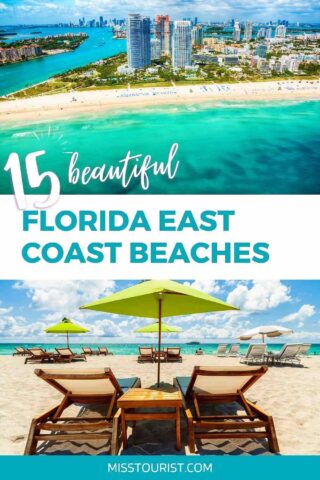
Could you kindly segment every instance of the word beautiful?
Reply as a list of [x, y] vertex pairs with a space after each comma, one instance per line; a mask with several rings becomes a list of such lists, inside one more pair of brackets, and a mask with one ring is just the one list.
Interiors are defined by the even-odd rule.
[[[196, 212], [189, 210], [178, 212], [174, 210], [160, 210], [148, 215], [142, 210], [127, 212], [120, 210], [101, 211], [83, 210], [76, 213], [66, 209], [53, 215], [51, 211], [25, 210], [22, 215], [24, 232], [58, 232], [60, 242], [56, 242], [50, 233], [50, 242], [42, 244], [34, 241], [27, 242], [22, 249], [22, 256], [25, 261], [32, 264], [43, 262], [51, 264], [61, 263], [90, 263], [95, 264], [105, 262], [114, 264], [121, 260], [132, 263], [170, 264], [178, 262], [185, 263], [264, 263], [269, 260], [268, 243], [264, 242], [253, 243], [249, 242], [211, 242], [209, 235], [215, 232], [221, 235], [228, 234], [235, 214], [234, 210], [207, 210]], [[72, 231], [83, 237], [80, 242], [69, 242], [69, 234]], [[157, 241], [145, 242], [145, 232], [150, 232]], [[172, 236], [167, 233], [164, 238], [170, 241], [160, 241], [163, 232], [171, 232]], [[135, 233], [134, 242], [129, 240], [131, 232]], [[201, 239], [194, 243], [195, 235], [201, 235]], [[108, 232], [108, 242], [105, 241], [104, 232]], [[90, 243], [84, 243], [90, 234]], [[136, 236], [141, 232], [141, 238]], [[127, 236], [123, 232], [130, 232]]]
[[174, 179], [179, 167], [179, 161], [174, 162], [174, 158], [178, 150], [178, 143], [172, 145], [166, 162], [161, 162], [153, 161], [151, 155], [144, 156], [141, 154], [133, 155], [128, 151], [126, 157], [120, 160], [117, 166], [108, 166], [105, 164], [93, 167], [87, 166], [79, 168], [77, 166], [79, 156], [78, 152], [73, 152], [71, 155], [68, 174], [68, 179], [70, 184], [79, 184], [86, 185], [93, 181], [97, 181], [104, 183], [109, 180], [118, 180], [123, 188], [128, 188], [134, 179], [138, 179], [143, 190], [148, 190], [150, 183], [149, 175], [160, 176], [167, 176], [169, 180]]

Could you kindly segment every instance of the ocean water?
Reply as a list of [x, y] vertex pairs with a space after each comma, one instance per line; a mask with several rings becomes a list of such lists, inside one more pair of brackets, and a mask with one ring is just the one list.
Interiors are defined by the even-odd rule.
[[[35, 28], [8, 28], [7, 31], [16, 31], [18, 34], [9, 38], [6, 42], [9, 44], [14, 41], [37, 37], [67, 33], [86, 32], [90, 37], [84, 42], [74, 51], [50, 56], [19, 63], [8, 65], [0, 66], [0, 96], [13, 92], [46, 80], [52, 76], [63, 72], [113, 55], [121, 52], [126, 51], [126, 40], [114, 40], [112, 37], [112, 31], [108, 28], [94, 28], [90, 29], [70, 28], [37, 27]], [[34, 34], [33, 31], [41, 31], [41, 34]]]
[[[110, 351], [111, 352], [116, 355], [138, 355], [139, 350], [138, 349], [139, 345], [157, 347], [157, 343], [131, 344], [110, 344], [106, 343], [93, 344], [89, 343], [78, 343], [70, 344], [73, 351], [80, 353], [82, 350], [81, 346], [89, 346], [94, 349], [100, 346], [107, 346]], [[15, 350], [15, 346], [22, 346], [26, 348], [39, 347], [52, 351], [57, 347], [66, 347], [65, 343], [40, 343], [0, 343], [0, 355], [11, 355]], [[180, 346], [183, 355], [187, 355], [194, 354], [197, 348], [201, 347], [205, 354], [216, 354], [219, 343], [201, 343], [201, 345], [191, 345], [175, 343], [163, 343], [162, 347], [173, 346]], [[310, 355], [320, 355], [320, 344], [312, 344], [308, 353]], [[284, 343], [270, 343], [268, 346], [268, 351], [280, 351]], [[240, 346], [240, 353], [245, 353], [249, 345], [248, 343], [242, 343]]]
[[[27, 153], [44, 149], [46, 154], [41, 160], [41, 171], [50, 170], [59, 174], [63, 194], [104, 194], [121, 193], [138, 194], [145, 193], [137, 179], [124, 191], [119, 181], [100, 182], [96, 180], [85, 186], [68, 184], [68, 170], [71, 152], [79, 152], [77, 166], [81, 168], [88, 166], [116, 165], [129, 151], [133, 154], [150, 155], [154, 161], [166, 161], [172, 144], [177, 142], [179, 147], [176, 157], [181, 163], [175, 179], [170, 181], [164, 177], [150, 175], [150, 186], [146, 193], [157, 194], [298, 194], [320, 194], [320, 101], [279, 102], [226, 102], [199, 104], [150, 106], [138, 109], [124, 109], [73, 117], [68, 119], [24, 124], [5, 122], [0, 123], [0, 152], [1, 162], [5, 162], [11, 152], [16, 152], [23, 158]], [[12, 193], [11, 183], [8, 172], [0, 177], [0, 193]], [[32, 193], [47, 193], [47, 185], [43, 184], [42, 188]], [[27, 186], [26, 192], [31, 193]]]

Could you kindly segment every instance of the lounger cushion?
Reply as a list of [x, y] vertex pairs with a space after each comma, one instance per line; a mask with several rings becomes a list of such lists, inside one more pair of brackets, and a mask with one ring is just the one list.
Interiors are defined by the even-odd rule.
[[185, 396], [187, 391], [187, 389], [191, 379], [191, 377], [176, 377], [176, 380], [183, 395]]
[[120, 386], [123, 391], [127, 391], [128, 389], [133, 388], [133, 387], [138, 379], [138, 377], [132, 377], [128, 378], [124, 378], [118, 379], [117, 380]]

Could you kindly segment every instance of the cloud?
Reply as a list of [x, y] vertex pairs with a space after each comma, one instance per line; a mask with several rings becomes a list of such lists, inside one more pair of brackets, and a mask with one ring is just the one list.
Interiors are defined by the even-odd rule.
[[280, 281], [253, 281], [251, 285], [242, 284], [237, 285], [235, 289], [228, 294], [227, 302], [249, 312], [269, 310], [278, 306], [283, 303], [288, 302], [291, 300], [289, 287], [284, 284]]
[[8, 7], [5, 3], [1, 2], [0, 3], [0, 10], [7, 10], [8, 8]]
[[11, 311], [13, 307], [9, 307], [5, 313], [4, 310], [6, 309], [1, 309], [0, 314], [0, 337], [16, 337], [23, 338], [21, 337], [40, 336], [45, 336], [44, 328], [46, 327], [45, 323], [39, 322], [30, 323], [26, 324], [24, 317], [16, 317], [7, 313]]
[[279, 319], [279, 323], [297, 322], [298, 323], [298, 327], [302, 327], [304, 324], [305, 320], [315, 315], [316, 312], [315, 305], [306, 304], [302, 305], [298, 311], [287, 315]]
[[94, 323], [87, 326], [90, 330], [90, 335], [96, 336], [115, 337], [119, 337], [124, 334], [123, 333], [119, 325], [109, 319], [105, 319], [101, 320], [98, 320], [94, 322]]
[[53, 315], [66, 315], [71, 312], [78, 311], [79, 307], [95, 300], [109, 295], [115, 291], [115, 281], [107, 281], [103, 280], [99, 281], [90, 281], [62, 281], [58, 282], [54, 281], [19, 281], [15, 283], [14, 288], [22, 290], [25, 290], [32, 303], [32, 307], [39, 310], [55, 312], [49, 314], [48, 318], [53, 319]]
[[221, 290], [221, 286], [214, 280], [195, 280], [191, 282], [184, 282], [184, 284], [192, 288], [194, 288], [203, 292], [209, 294], [219, 293]]

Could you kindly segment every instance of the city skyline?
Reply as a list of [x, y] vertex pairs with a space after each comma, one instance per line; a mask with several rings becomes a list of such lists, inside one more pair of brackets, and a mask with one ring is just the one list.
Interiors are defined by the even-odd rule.
[[[287, 341], [291, 342], [308, 341], [320, 344], [320, 301], [318, 296], [320, 281], [225, 281], [203, 280], [187, 281], [183, 282], [240, 308], [240, 311], [215, 312], [197, 315], [167, 318], [165, 322], [182, 328], [182, 333], [170, 335], [165, 341], [179, 341], [186, 342], [192, 340], [231, 340], [236, 341], [238, 335], [244, 331], [260, 325], [280, 325], [294, 330], [294, 334], [284, 338], [275, 338], [275, 342]], [[90, 329], [90, 335], [72, 338], [72, 342], [97, 341], [107, 338], [109, 343], [152, 341], [154, 337], [139, 337], [134, 330], [153, 321], [146, 318], [135, 318], [100, 313], [87, 310], [78, 310], [81, 305], [133, 285], [135, 281], [113, 281], [0, 281], [0, 342], [24, 342], [28, 341], [59, 342], [59, 337], [49, 336], [43, 332], [45, 328], [66, 316]]]
[[0, 5], [0, 23], [4, 25], [17, 24], [69, 22], [84, 16], [90, 18], [103, 16], [109, 18], [117, 17], [118, 18], [127, 17], [128, 13], [137, 11], [144, 16], [154, 17], [158, 14], [168, 14], [174, 20], [197, 16], [199, 20], [214, 21], [227, 21], [234, 18], [240, 21], [250, 20], [254, 21], [266, 21], [284, 18], [292, 22], [310, 22], [315, 23], [320, 22], [320, 8], [318, 0], [305, 0], [301, 2], [289, 0], [276, 0], [271, 4], [266, 0], [262, 0], [258, 3], [253, 1], [244, 1], [224, 0], [213, 5], [199, 0], [193, 4], [184, 0], [156, 2], [145, 2], [122, 0], [118, 1], [110, 0], [56, 0], [52, 1], [28, 0], [1, 0]]

